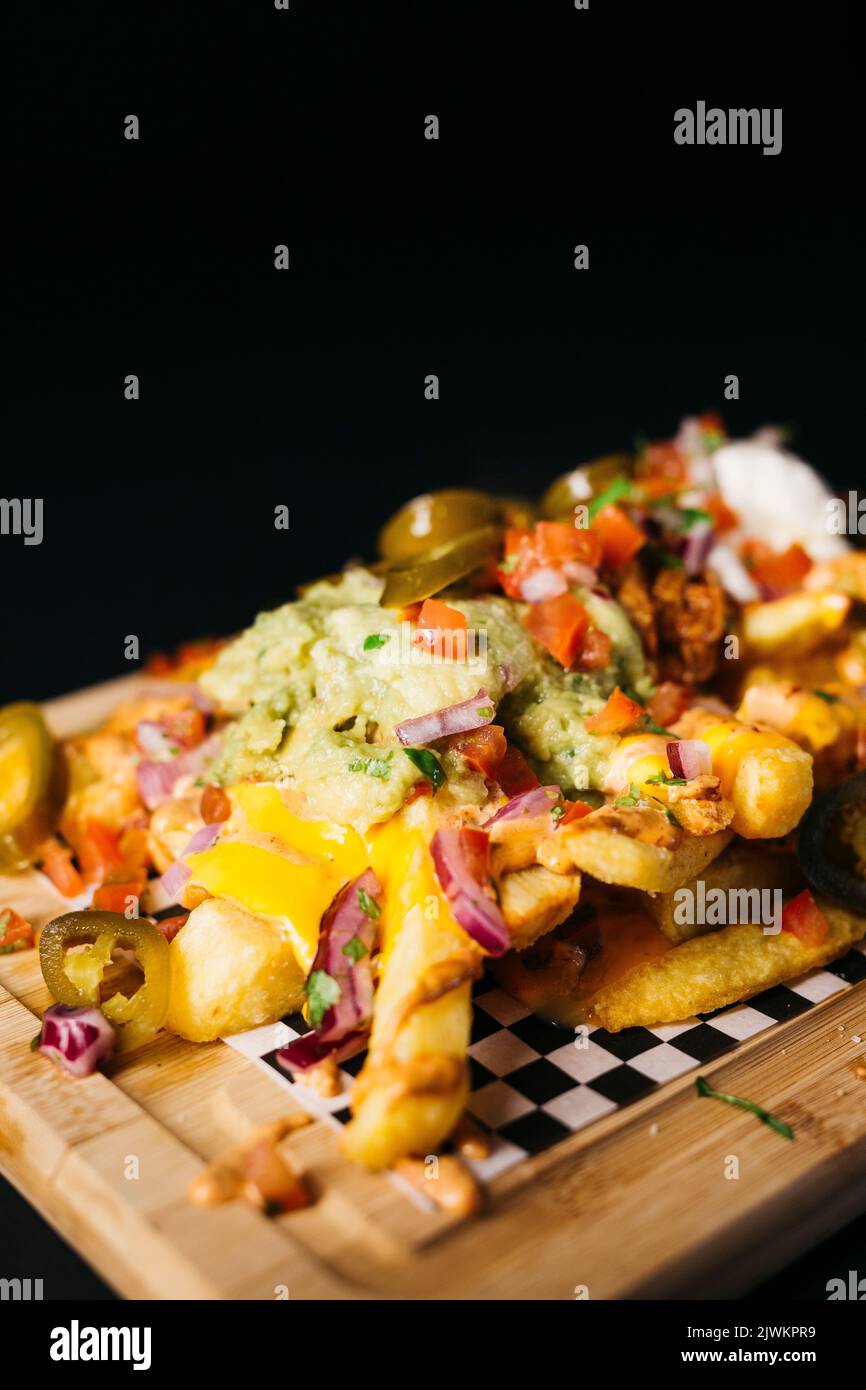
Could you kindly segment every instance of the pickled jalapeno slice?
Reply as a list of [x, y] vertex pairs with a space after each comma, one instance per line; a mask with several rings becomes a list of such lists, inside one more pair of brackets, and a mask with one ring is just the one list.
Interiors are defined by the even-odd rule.
[[[83, 910], [65, 914], [45, 925], [40, 940], [40, 962], [45, 983], [57, 1002], [74, 1007], [101, 1007], [103, 1013], [117, 1028], [119, 1050], [128, 1050], [153, 1037], [165, 1021], [169, 999], [169, 949], [165, 938], [153, 924], [144, 919], [129, 920], [123, 914], [105, 911]], [[100, 1003], [100, 990], [105, 972], [111, 963], [115, 947], [132, 947], [144, 978], [138, 989], [129, 997], [119, 991]]]

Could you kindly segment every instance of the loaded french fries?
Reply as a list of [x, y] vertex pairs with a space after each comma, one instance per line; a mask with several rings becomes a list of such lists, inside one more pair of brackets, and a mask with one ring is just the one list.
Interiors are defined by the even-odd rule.
[[[737, 1002], [839, 956], [866, 932], [861, 893], [866, 841], [846, 780], [866, 766], [866, 559], [824, 526], [824, 484], [769, 436], [732, 444], [715, 416], [685, 421], [675, 439], [578, 467], [552, 485], [538, 503], [457, 489], [410, 501], [381, 531], [379, 560], [315, 582], [230, 642], [196, 644], [139, 679], [102, 728], [55, 744], [36, 705], [13, 705], [0, 713], [0, 861], [8, 874], [38, 865], [72, 907], [43, 927], [37, 947], [54, 1006], [46, 1011], [37, 1049], [79, 1078], [116, 1052], [144, 1046], [162, 1029], [199, 1044], [303, 1012], [311, 1029], [280, 1053], [281, 1065], [300, 1083], [327, 1095], [342, 1061], [366, 1048], [343, 1141], [350, 1158], [376, 1169], [436, 1153], [458, 1128], [466, 1102], [472, 982], [490, 968], [505, 989], [564, 1027], [593, 1022], [610, 1031], [675, 1022]], [[706, 904], [770, 891], [779, 907], [769, 918], [703, 910]], [[10, 909], [0, 913], [0, 952], [34, 947], [33, 928]], [[825, 795], [834, 796], [832, 846], [797, 829]], [[244, 1185], [236, 1156], [213, 1184]]]

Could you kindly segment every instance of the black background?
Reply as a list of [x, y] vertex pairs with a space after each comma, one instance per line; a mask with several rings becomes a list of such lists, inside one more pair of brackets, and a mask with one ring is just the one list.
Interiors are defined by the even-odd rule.
[[[201, 5], [133, 2], [111, 6], [16, 5], [5, 168], [9, 340], [1, 495], [44, 498], [44, 543], [0, 536], [2, 699], [48, 697], [125, 671], [124, 637], [136, 633], [144, 652], [245, 625], [259, 609], [291, 598], [295, 583], [371, 550], [381, 520], [410, 494], [449, 483], [534, 493], [562, 469], [645, 435], [667, 436], [684, 413], [715, 407], [736, 434], [770, 421], [794, 426], [796, 448], [840, 486], [857, 486], [862, 470], [861, 134], [849, 10], [836, 0], [802, 9], [772, 0], [625, 4], [594, 0], [580, 13], [570, 0], [500, 4], [293, 0], [287, 13], [265, 0]], [[783, 107], [783, 150], [674, 146], [673, 111], [700, 99], [709, 105]], [[141, 400], [123, 400], [126, 374], [140, 375]], [[275, 244], [289, 244], [290, 271], [273, 269]], [[590, 271], [573, 269], [575, 244], [590, 246]], [[726, 374], [739, 375], [740, 401], [723, 401]], [[122, 138], [128, 112], [141, 119], [139, 142]], [[291, 530], [274, 530], [274, 506], [290, 507]], [[440, 116], [440, 141], [424, 140], [426, 114]], [[440, 376], [440, 400], [424, 400], [426, 374]]]

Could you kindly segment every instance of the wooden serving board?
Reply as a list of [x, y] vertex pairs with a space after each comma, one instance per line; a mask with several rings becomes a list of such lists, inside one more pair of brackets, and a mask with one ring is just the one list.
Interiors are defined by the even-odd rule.
[[[388, 1177], [365, 1172], [343, 1160], [334, 1127], [318, 1120], [284, 1141], [307, 1175], [316, 1199], [311, 1208], [273, 1220], [239, 1201], [203, 1210], [189, 1204], [185, 1189], [204, 1163], [241, 1138], [246, 1127], [284, 1116], [296, 1102], [254, 1062], [224, 1044], [192, 1045], [167, 1034], [83, 1081], [73, 1081], [28, 1048], [48, 1002], [35, 951], [0, 957], [0, 1171], [123, 1296], [141, 1298], [416, 1298], [552, 1299], [736, 1295], [866, 1210], [866, 1038], [866, 984], [852, 987], [700, 1069], [715, 1088], [757, 1100], [794, 1127], [795, 1142], [787, 1142], [746, 1112], [695, 1096], [694, 1072], [681, 1076], [494, 1180], [484, 1216], [461, 1224], [409, 1201]], [[46, 705], [48, 719], [59, 736], [94, 726], [130, 688], [124, 680]], [[13, 905], [37, 926], [68, 907], [40, 874], [0, 879], [0, 906]]]

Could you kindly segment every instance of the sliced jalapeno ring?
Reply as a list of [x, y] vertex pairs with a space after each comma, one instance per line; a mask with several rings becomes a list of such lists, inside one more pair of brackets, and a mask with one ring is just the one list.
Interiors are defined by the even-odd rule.
[[54, 743], [41, 712], [35, 704], [21, 702], [0, 709], [0, 870], [16, 872], [26, 867], [36, 858], [37, 846], [50, 830], [49, 806], [54, 762]]
[[[123, 914], [104, 911], [84, 910], [67, 913], [45, 925], [40, 938], [40, 962], [45, 983], [57, 1002], [75, 1007], [101, 1007], [104, 1014], [118, 1029], [118, 1050], [125, 1051], [153, 1037], [166, 1020], [169, 998], [169, 950], [167, 941], [154, 925], [145, 919], [128, 920]], [[100, 1005], [100, 987], [115, 946], [132, 947], [144, 976], [143, 982], [129, 998], [119, 991]], [[82, 946], [82, 950], [67, 954], [67, 947]]]
[[501, 542], [502, 528], [492, 524], [465, 533], [442, 545], [392, 565], [387, 572], [385, 587], [380, 601], [383, 607], [402, 607], [429, 597], [477, 570], [490, 558], [495, 555]]
[[575, 505], [588, 502], [607, 487], [620, 475], [631, 477], [634, 465], [628, 454], [612, 454], [591, 461], [557, 478], [546, 490], [539, 504], [542, 517], [553, 519], [560, 519], [573, 513]]

